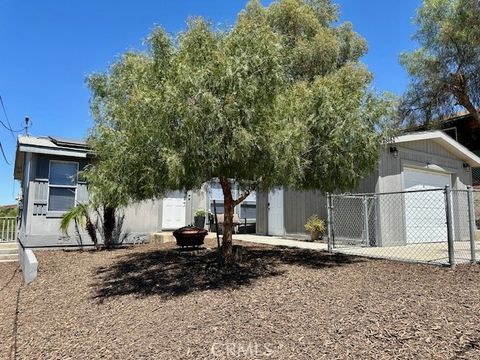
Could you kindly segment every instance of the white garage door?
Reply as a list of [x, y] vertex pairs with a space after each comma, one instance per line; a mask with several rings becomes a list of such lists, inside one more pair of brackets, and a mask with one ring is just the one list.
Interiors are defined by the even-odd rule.
[[268, 197], [268, 235], [277, 236], [283, 236], [285, 233], [284, 229], [283, 208], [283, 189], [278, 189], [269, 192]]
[[[443, 191], [434, 192], [417, 192], [405, 195], [406, 243], [442, 242], [447, 240], [445, 200]], [[408, 191], [443, 188], [447, 185], [451, 185], [451, 174], [426, 171], [409, 168], [404, 168], [404, 189]]]
[[177, 229], [186, 225], [186, 215], [185, 196], [183, 192], [171, 192], [163, 199], [162, 218], [162, 229], [165, 230]]

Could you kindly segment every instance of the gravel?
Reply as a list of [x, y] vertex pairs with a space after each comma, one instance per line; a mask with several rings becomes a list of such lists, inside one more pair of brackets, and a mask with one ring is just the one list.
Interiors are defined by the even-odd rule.
[[[31, 284], [20, 288], [16, 358], [23, 359], [309, 359], [376, 359], [395, 358], [464, 359], [480, 358], [480, 266], [458, 266], [456, 270], [426, 265], [408, 264], [329, 254], [322, 252], [238, 243], [239, 264], [228, 272], [217, 270], [214, 242], [206, 244], [208, 249], [194, 252], [177, 252], [172, 244], [139, 246], [132, 248], [96, 252], [38, 251], [39, 277]], [[1, 292], [4, 324], [12, 324], [18, 284], [17, 282]], [[7, 354], [11, 343], [12, 326], [1, 329], [2, 356]], [[1, 285], [6, 282], [2, 271]]]

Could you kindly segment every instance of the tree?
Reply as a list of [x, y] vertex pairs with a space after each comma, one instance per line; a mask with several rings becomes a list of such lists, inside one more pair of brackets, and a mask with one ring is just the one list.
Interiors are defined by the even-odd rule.
[[418, 49], [410, 53], [401, 54], [401, 62], [411, 77], [411, 81], [402, 103], [401, 109], [403, 118], [410, 123], [419, 122], [427, 122], [455, 114], [462, 106], [480, 124], [480, 115], [478, 111], [480, 104], [480, 5], [478, 0], [424, 0], [423, 5], [419, 8], [415, 21], [418, 29], [413, 38], [421, 45]]
[[[351, 23], [333, 27], [332, 22], [337, 19], [337, 9], [327, 0], [280, 0], [265, 8], [257, 1], [250, 1], [231, 29], [215, 29], [202, 18], [190, 19], [186, 30], [173, 38], [157, 27], [148, 38], [146, 52], [127, 52], [104, 73], [90, 75], [87, 81], [92, 92], [91, 107], [95, 122], [89, 140], [100, 161], [91, 169], [96, 177], [112, 184], [120, 198], [132, 201], [160, 197], [168, 190], [196, 188], [216, 177], [220, 182], [224, 197], [224, 218], [222, 251], [226, 264], [233, 262], [232, 237], [234, 207], [242, 202], [253, 190], [284, 186], [319, 189], [323, 191], [352, 189], [377, 162], [380, 142], [387, 136], [384, 129], [392, 103], [391, 98], [379, 96], [370, 89], [372, 76], [359, 60], [366, 52], [366, 42], [352, 30]], [[235, 200], [231, 190], [234, 183], [246, 190]]]

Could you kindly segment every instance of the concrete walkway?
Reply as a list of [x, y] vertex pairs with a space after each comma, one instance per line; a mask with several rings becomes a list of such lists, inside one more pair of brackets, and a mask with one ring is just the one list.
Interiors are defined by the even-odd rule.
[[293, 247], [298, 248], [305, 249], [318, 250], [327, 251], [327, 244], [323, 243], [315, 242], [310, 242], [298, 240], [288, 239], [279, 237], [271, 236], [264, 236], [249, 234], [235, 234], [232, 239], [236, 240], [255, 243], [277, 246]]
[[[445, 265], [449, 264], [448, 247], [446, 242], [438, 242], [434, 243], [428, 243], [410, 244], [402, 246], [376, 247], [352, 246], [340, 246], [333, 249], [333, 251], [349, 255], [360, 256], [407, 262], [427, 263], [434, 264]], [[237, 234], [233, 236], [235, 240], [278, 246], [282, 246], [324, 251], [327, 251], [327, 244], [316, 242], [309, 242], [278, 237], [269, 236], [249, 235]], [[466, 241], [455, 241], [454, 246], [454, 251], [456, 263], [461, 264], [471, 263], [470, 243]], [[480, 261], [480, 244], [478, 244], [476, 251], [476, 259]]]

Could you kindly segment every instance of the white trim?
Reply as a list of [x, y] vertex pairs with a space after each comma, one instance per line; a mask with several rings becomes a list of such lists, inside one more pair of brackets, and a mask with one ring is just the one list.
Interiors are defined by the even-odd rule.
[[49, 148], [45, 148], [29, 145], [31, 146], [20, 145], [17, 150], [21, 152], [26, 152], [53, 155], [81, 158], [87, 158], [88, 151], [77, 151], [58, 149]]
[[447, 149], [458, 157], [458, 158], [467, 163], [472, 167], [480, 167], [480, 157], [479, 157], [462, 145], [449, 136], [442, 132], [437, 130], [438, 131], [422, 132], [410, 133], [396, 137], [393, 141], [393, 143], [398, 144], [406, 142], [409, 142], [425, 140], [431, 140], [438, 143], [442, 146]]

